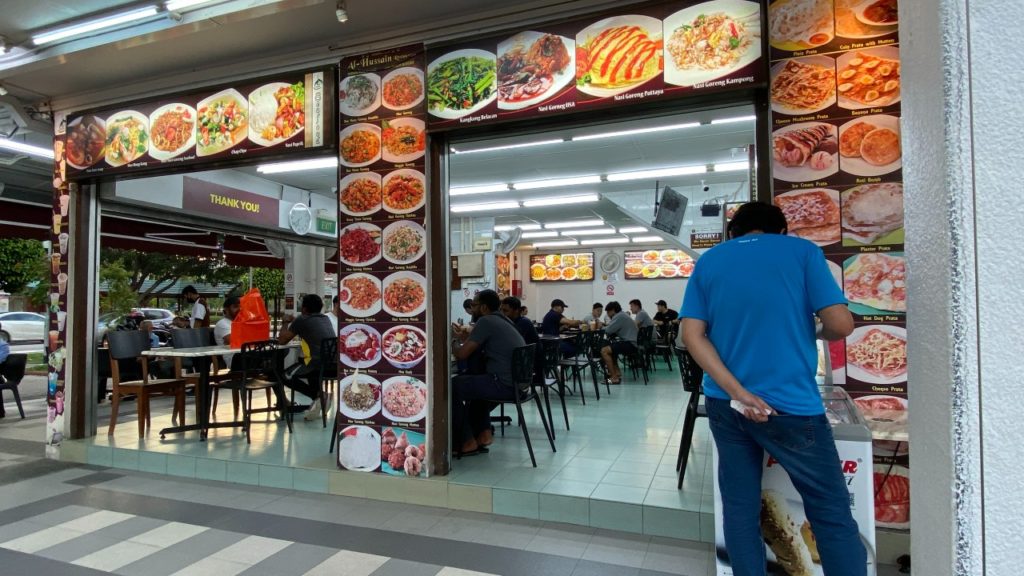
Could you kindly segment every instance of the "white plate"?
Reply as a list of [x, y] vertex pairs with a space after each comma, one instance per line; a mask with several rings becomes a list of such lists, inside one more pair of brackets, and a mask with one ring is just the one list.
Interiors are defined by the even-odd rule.
[[[783, 166], [773, 159], [773, 178], [789, 182], [808, 182], [826, 178], [837, 173], [839, 169], [838, 151], [831, 155], [833, 159], [832, 166], [825, 170], [815, 170], [811, 168], [809, 159], [804, 165], [795, 167]], [[838, 131], [835, 125], [818, 122], [807, 122], [790, 125], [773, 132], [773, 139], [789, 132], [824, 124], [829, 127], [830, 134], [838, 146]]]
[[[384, 144], [382, 139], [382, 156], [385, 161], [398, 164], [413, 161], [424, 156], [426, 150], [415, 150], [411, 153], [398, 155], [392, 153]], [[397, 129], [401, 127], [412, 127], [423, 135], [425, 144], [425, 124], [423, 120], [416, 118], [406, 117], [387, 121], [390, 127]]]
[[[820, 55], [809, 56], [778, 61], [771, 69], [770, 82], [769, 87], [773, 84], [776, 77], [785, 67], [787, 62], [794, 60], [803, 64], [822, 66], [826, 68], [831, 68], [835, 73], [835, 60], [831, 57]], [[775, 102], [773, 98], [771, 104], [772, 110], [777, 113], [788, 115], [801, 115], [814, 113], [828, 108], [836, 103], [836, 96], [834, 91], [832, 96], [821, 103], [819, 106], [811, 108], [790, 108]]]
[[364, 73], [346, 77], [341, 84], [341, 91], [346, 91], [348, 87], [348, 82], [353, 78], [357, 76], [364, 76], [370, 79], [376, 86], [376, 95], [373, 101], [367, 106], [360, 108], [356, 108], [348, 104], [347, 100], [341, 98], [339, 92], [339, 110], [343, 115], [356, 117], [363, 116], [372, 112], [378, 108], [381, 104], [381, 79], [377, 74], [371, 73]]
[[[607, 29], [623, 26], [638, 26], [647, 31], [649, 39], [656, 41], [663, 37], [662, 22], [655, 18], [639, 15], [624, 15], [604, 19], [585, 28], [576, 35], [576, 47], [583, 47], [589, 39], [597, 36], [602, 32]], [[614, 88], [595, 87], [586, 84], [577, 86], [578, 91], [600, 98], [611, 97], [638, 88], [653, 79], [657, 78], [662, 74], [658, 73], [648, 79], [625, 86]]]
[[898, 26], [899, 22], [898, 17], [896, 21], [882, 23], [873, 21], [867, 17], [865, 13], [867, 9], [878, 2], [878, 0], [865, 0], [865, 1], [853, 8], [854, 16], [861, 22], [870, 26], [881, 27]]
[[[498, 107], [502, 110], [520, 110], [540, 103], [556, 95], [565, 87], [575, 80], [575, 44], [573, 40], [564, 36], [555, 35], [562, 41], [568, 52], [570, 59], [565, 68], [552, 76], [552, 83], [547, 90], [531, 98], [514, 102], [508, 102], [501, 98], [500, 92], [498, 99]], [[498, 45], [498, 53], [499, 57], [519, 45], [523, 46], [524, 50], [528, 51], [535, 42], [547, 34], [535, 31], [525, 31], [505, 40]]]
[[[197, 156], [204, 156], [213, 155], [229, 149], [240, 143], [247, 136], [248, 132], [249, 111], [247, 104], [247, 99], [235, 89], [225, 89], [199, 102], [196, 107], [197, 113]], [[245, 126], [238, 130], [232, 136], [231, 142], [227, 146], [205, 147], [199, 142], [199, 135], [201, 130], [198, 125], [198, 111], [222, 97], [229, 97], [235, 99], [244, 112], [245, 118]]]
[[[376, 300], [369, 309], [363, 310], [358, 310], [354, 308], [346, 301], [339, 300], [339, 305], [342, 311], [349, 316], [357, 318], [368, 318], [373, 316], [381, 310], [381, 299]], [[363, 273], [354, 273], [342, 277], [339, 281], [339, 289], [347, 289], [344, 285], [345, 280], [361, 278], [365, 278], [370, 280], [375, 283], [379, 292], [381, 289], [381, 283], [379, 279], [369, 274]]]
[[385, 390], [395, 383], [408, 382], [417, 388], [427, 392], [427, 385], [417, 378], [409, 376], [396, 376], [388, 379], [384, 381], [382, 391], [382, 412], [385, 417], [391, 421], [398, 422], [415, 422], [425, 418], [429, 398], [424, 398], [424, 405], [420, 412], [413, 416], [401, 418], [394, 415], [389, 412], [383, 401]]
[[[394, 317], [414, 317], [424, 313], [426, 306], [426, 287], [427, 285], [425, 277], [415, 272], [405, 271], [401, 271], [392, 274], [385, 278], [383, 282], [382, 296], [383, 308], [384, 312]], [[420, 305], [411, 311], [406, 313], [401, 313], [389, 307], [386, 300], [386, 292], [389, 285], [400, 279], [411, 279], [420, 285], [424, 291], [424, 298]]]
[[[492, 92], [490, 96], [468, 109], [460, 109], [458, 110], [446, 108], [439, 110], [428, 107], [428, 112], [432, 115], [444, 119], [457, 119], [471, 114], [487, 106], [497, 98], [497, 81], [496, 76], [492, 85]], [[428, 67], [428, 72], [427, 76], [428, 80], [432, 71], [440, 65], [444, 63], [458, 58], [475, 56], [490, 60], [492, 62], [496, 62], [496, 55], [487, 51], [476, 49], [462, 49], [444, 55], [434, 60]]]
[[249, 109], [249, 120], [248, 125], [249, 135], [249, 139], [256, 144], [265, 147], [273, 146], [290, 139], [304, 131], [304, 127], [300, 127], [290, 136], [271, 139], [266, 139], [261, 136], [260, 132], [266, 126], [256, 126], [253, 121], [254, 111], [256, 107], [253, 99], [262, 98], [264, 102], [270, 102], [274, 107], [274, 118], [272, 122], [276, 121], [277, 104], [277, 100], [274, 95], [279, 89], [290, 87], [291, 84], [280, 82], [277, 82], [264, 85], [251, 92], [248, 97]]
[[[355, 223], [346, 226], [339, 231], [339, 258], [344, 265], [354, 267], [363, 267], [371, 265], [380, 260], [382, 251], [382, 246], [380, 240], [380, 235], [381, 231], [379, 227], [370, 223]], [[346, 259], [340, 252], [340, 242], [346, 231], [362, 228], [378, 235], [377, 241], [379, 248], [376, 255], [367, 261], [361, 262], [354, 262]]]
[[[72, 129], [77, 126], [87, 118], [91, 118], [93, 122], [99, 126], [103, 133], [104, 143], [106, 135], [105, 120], [94, 115], [89, 114], [76, 118], [67, 126], [66, 135], [70, 136]], [[68, 156], [67, 163], [80, 170], [86, 169], [105, 158], [105, 145], [100, 148], [99, 154], [92, 163], [85, 165], [79, 165], [72, 162]]]
[[[901, 383], [907, 381], [907, 376], [906, 372], [891, 378], [884, 378], [872, 375], [866, 372], [851, 362], [847, 356], [847, 375], [851, 378], [858, 380], [864, 383], [884, 385]], [[882, 324], [874, 324], [857, 327], [851, 335], [847, 337], [847, 352], [850, 347], [858, 342], [872, 329], [877, 329], [902, 339], [905, 343], [907, 338], [906, 329], [902, 327]]]
[[[811, 189], [802, 189], [794, 190], [781, 194], [776, 195], [776, 198], [781, 197], [797, 196], [802, 194], [820, 190], [826, 191], [835, 203], [837, 207], [840, 206], [840, 193], [836, 190], [828, 188], [813, 188]], [[828, 246], [841, 240], [841, 222], [835, 225], [838, 232], [834, 240], [826, 242], [810, 240], [819, 246]], [[800, 236], [794, 232], [790, 232], [788, 235], [798, 237]]]
[[[840, 156], [841, 170], [851, 174], [867, 177], [879, 176], [893, 172], [902, 168], [902, 150], [901, 155], [895, 162], [880, 166], [870, 164], [860, 157], [854, 158]], [[839, 130], [840, 140], [848, 128], [860, 122], [867, 122], [878, 128], [887, 128], [896, 132], [898, 136], [901, 135], [899, 118], [888, 115], [874, 115], [872, 116], [858, 117], [840, 126]]]
[[[359, 123], [348, 126], [340, 132], [339, 147], [339, 161], [344, 166], [352, 168], [364, 167], [373, 164], [381, 159], [381, 147], [380, 143], [381, 133], [381, 128], [377, 125], [365, 123]], [[378, 142], [378, 146], [375, 155], [368, 161], [357, 163], [347, 161], [340, 152], [341, 146], [345, 139], [349, 136], [360, 130], [373, 132], [377, 136]]]
[[347, 336], [358, 330], [363, 330], [376, 338], [378, 342], [382, 341], [381, 336], [378, 330], [366, 324], [357, 323], [355, 324], [348, 324], [341, 328], [339, 335], [339, 356], [343, 365], [353, 368], [365, 369], [373, 366], [379, 362], [381, 358], [381, 352], [379, 348], [373, 358], [358, 360], [351, 358], [341, 350]]
[[[394, 264], [401, 265], [410, 264], [421, 258], [425, 253], [427, 241], [428, 237], [423, 227], [419, 224], [410, 220], [403, 220], [394, 222], [385, 228], [382, 235], [381, 250], [385, 260]], [[420, 248], [413, 256], [407, 259], [401, 260], [389, 257], [385, 252], [386, 240], [392, 234], [402, 227], [407, 227], [411, 228], [420, 234], [422, 240]]]
[[[360, 411], [354, 409], [345, 404], [342, 394], [347, 386], [353, 382], [355, 375], [351, 374], [341, 380], [339, 384], [338, 409], [341, 413], [350, 418], [357, 420], [365, 420], [374, 416], [380, 412], [381, 408], [381, 398], [377, 399], [375, 405], [368, 410]], [[364, 384], [369, 384], [376, 385], [381, 392], [381, 397], [383, 388], [378, 380], [370, 375], [361, 373], [359, 376], [359, 381]]]
[[366, 179], [371, 180], [377, 184], [379, 191], [381, 188], [381, 177], [378, 173], [372, 172], [358, 172], [346, 176], [339, 181], [339, 206], [341, 211], [345, 214], [352, 216], [358, 217], [370, 215], [379, 211], [381, 207], [380, 203], [370, 209], [360, 212], [350, 210], [344, 203], [340, 202], [341, 192], [345, 190], [348, 186], [358, 180]]
[[688, 25], [701, 14], [724, 13], [735, 20], [759, 12], [759, 4], [745, 0], [716, 0], [695, 5], [675, 13], [666, 18], [664, 22], [664, 77], [666, 83], [681, 86], [689, 86], [717, 79], [737, 71], [751, 64], [761, 57], [761, 40], [760, 17], [752, 24], [748, 24], [746, 32], [751, 39], [751, 43], [739, 59], [731, 65], [711, 70], [678, 68], [669, 50], [669, 44], [675, 30], [684, 25]]
[[[196, 109], [184, 103], [171, 103], [158, 108], [149, 116], [150, 136], [150, 146], [149, 155], [156, 160], [164, 161], [178, 156], [195, 147], [196, 141], [196, 128], [198, 121]], [[191, 115], [193, 126], [189, 139], [178, 148], [172, 151], [163, 151], [156, 148], [152, 142], [152, 128], [156, 123], [157, 119], [169, 111], [177, 111], [186, 112]]]
[[[379, 433], [367, 426], [350, 426], [343, 429], [340, 434], [338, 450], [338, 463], [344, 468], [352, 471], [371, 472], [376, 470], [381, 467], [380, 451], [381, 439]], [[343, 453], [347, 452], [348, 448], [343, 449], [342, 444], [350, 442], [365, 442], [371, 445], [376, 444], [377, 457], [374, 465], [365, 467], [359, 466], [354, 466], [352, 462], [346, 462], [343, 457]], [[360, 436], [358, 439], [348, 436], [349, 431], [355, 429]]]
[[417, 204], [410, 208], [402, 209], [397, 209], [389, 207], [385, 201], [382, 205], [386, 211], [393, 214], [407, 214], [412, 213], [421, 208], [425, 205], [425, 199], [428, 191], [424, 174], [418, 170], [410, 169], [400, 169], [389, 173], [383, 178], [382, 185], [382, 199], [386, 199], [387, 184], [393, 177], [403, 176], [415, 178], [419, 181], [423, 190], [420, 200]]
[[885, 46], [860, 50], [852, 50], [838, 57], [836, 64], [838, 105], [842, 108], [852, 110], [858, 110], [888, 106], [901, 102], [902, 76], [901, 72], [900, 87], [896, 89], [896, 95], [890, 100], [877, 100], [870, 104], [865, 104], [846, 97], [838, 91], [838, 86], [846, 82], [839, 78], [839, 73], [860, 53], [891, 60], [900, 61], [899, 48], [895, 46]]
[[109, 145], [105, 147], [105, 160], [110, 166], [119, 167], [139, 159], [143, 157], [149, 151], [150, 145], [150, 137], [149, 118], [137, 111], [131, 110], [124, 110], [110, 116], [106, 120], [107, 133], [106, 137], [109, 141], [111, 126], [118, 119], [132, 118], [140, 122], [144, 127], [146, 138], [146, 150], [138, 154], [130, 160], [120, 160], [115, 162], [110, 159], [110, 149]]
[[[381, 98], [381, 102], [386, 108], [396, 111], [403, 111], [414, 107], [421, 103], [425, 96], [425, 81], [423, 72], [419, 69], [411, 67], [403, 67], [390, 71], [379, 83], [380, 88], [379, 93]], [[420, 80], [421, 90], [417, 99], [410, 103], [402, 106], [392, 106], [382, 99], [383, 88], [390, 80], [399, 75], [404, 75], [409, 74], [415, 75]]]
[[[824, 41], [815, 43], [809, 42], [811, 36], [797, 40], [790, 38], [781, 39], [777, 38], [770, 38], [771, 45], [779, 50], [790, 51], [805, 50], [811, 48], [815, 48], [827, 44], [833, 40], [835, 35], [833, 2], [828, 2], [829, 6], [829, 14], [827, 27], [814, 30], [812, 35], [824, 34], [828, 37]], [[769, 30], [772, 28], [771, 24], [779, 9], [788, 4], [798, 4], [805, 3], [807, 0], [776, 0], [768, 9], [768, 14]]]
[[422, 342], [424, 342], [424, 349], [426, 342], [426, 333], [418, 327], [406, 324], [392, 327], [386, 330], [382, 338], [382, 357], [391, 365], [400, 370], [409, 370], [420, 364], [426, 358], [426, 349], [420, 357], [408, 362], [401, 361], [389, 358], [387, 354], [383, 354], [384, 342], [388, 335], [400, 329], [405, 329], [416, 333]]

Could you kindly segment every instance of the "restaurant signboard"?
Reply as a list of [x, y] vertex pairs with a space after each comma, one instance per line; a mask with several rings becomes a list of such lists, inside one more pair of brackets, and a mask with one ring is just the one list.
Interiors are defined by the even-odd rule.
[[443, 129], [563, 114], [713, 92], [756, 87], [767, 81], [762, 56], [762, 12], [759, 2], [744, 0], [715, 0], [700, 2], [688, 0], [631, 8], [620, 13], [539, 26], [461, 44], [429, 49], [427, 56], [427, 106], [430, 129]]
[[334, 100], [330, 92], [335, 83], [333, 67], [286, 73], [250, 80], [71, 114], [66, 120], [68, 178], [131, 174], [176, 168], [235, 163], [251, 158], [263, 159], [301, 155], [333, 149], [335, 141]]
[[187, 212], [205, 214], [230, 221], [276, 228], [279, 224], [279, 199], [268, 197], [204, 180], [185, 176], [183, 180], [183, 210]]

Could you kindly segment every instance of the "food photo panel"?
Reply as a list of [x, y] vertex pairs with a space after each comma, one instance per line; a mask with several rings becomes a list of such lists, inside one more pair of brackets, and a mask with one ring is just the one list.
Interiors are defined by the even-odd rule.
[[379, 471], [381, 464], [381, 436], [379, 429], [370, 426], [354, 425], [343, 428], [339, 434], [338, 443], [338, 466], [345, 470], [361, 472], [372, 472]]
[[426, 438], [424, 432], [404, 427], [384, 426], [382, 430], [381, 448], [380, 452], [381, 470], [388, 475], [417, 477], [425, 473], [424, 464], [426, 460]]
[[341, 392], [338, 402], [337, 410], [344, 422], [350, 424], [374, 424], [382, 406], [381, 402], [382, 390], [381, 382], [374, 376], [361, 371], [357, 373], [350, 372], [342, 378], [339, 384]]
[[515, 111], [536, 106], [575, 87], [576, 51], [574, 39], [559, 35], [533, 31], [523, 31], [499, 43], [496, 72], [498, 84], [497, 93], [499, 110]]
[[843, 245], [854, 247], [867, 246], [900, 245], [904, 244], [904, 212], [903, 185], [899, 183], [872, 183], [857, 186], [843, 191], [841, 195]]
[[879, 253], [862, 253], [849, 257], [844, 263], [844, 290], [852, 313], [861, 316], [881, 316], [904, 315], [907, 309], [906, 296], [906, 267], [904, 255], [900, 252]]
[[841, 238], [841, 226], [840, 195], [837, 190], [825, 188], [795, 190], [776, 195], [774, 202], [783, 212], [786, 217], [790, 235], [807, 239], [822, 247], [829, 246], [838, 243]]
[[855, 176], [874, 177], [889, 174], [902, 169], [902, 156], [900, 136], [900, 118], [893, 115], [873, 115], [851, 119], [839, 127], [840, 170]]
[[[770, 93], [772, 110], [777, 114], [793, 116], [809, 115], [819, 113], [829, 113], [836, 102], [836, 80], [835, 61], [831, 56], [816, 55], [784, 60], [774, 63], [771, 69], [771, 78]], [[780, 123], [777, 117], [776, 124]]]
[[824, 122], [802, 122], [785, 126], [774, 131], [772, 138], [773, 154], [772, 174], [775, 179], [794, 184], [827, 180], [839, 172], [839, 163], [838, 127], [834, 123]]
[[837, 58], [837, 81], [838, 103], [841, 108], [852, 110], [887, 107], [900, 102], [900, 69], [899, 48], [895, 46], [886, 46], [860, 50], [849, 51]]
[[717, 0], [701, 3], [681, 10], [665, 18], [663, 26], [665, 35], [664, 79], [666, 84], [682, 86], [692, 86], [723, 78], [740, 71], [758, 60], [761, 56], [761, 24], [759, 3], [743, 0]]
[[907, 377], [906, 329], [902, 326], [886, 324], [871, 324], [857, 327], [846, 340], [847, 372], [848, 385], [851, 379], [871, 386], [872, 391], [884, 390], [883, 386], [890, 386], [892, 392], [905, 392]]
[[817, 49], [822, 49], [834, 39], [836, 33], [834, 5], [832, 0], [773, 0], [768, 7], [768, 15], [770, 46], [777, 50], [787, 52], [804, 52]]

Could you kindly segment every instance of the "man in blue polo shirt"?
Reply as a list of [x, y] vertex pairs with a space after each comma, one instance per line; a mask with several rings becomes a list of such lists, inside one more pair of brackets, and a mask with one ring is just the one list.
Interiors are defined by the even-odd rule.
[[735, 576], [765, 576], [766, 568], [765, 546], [760, 526], [763, 459], [765, 450], [784, 467], [803, 500], [826, 576], [865, 576], [866, 552], [850, 510], [849, 496], [832, 434], [815, 380], [817, 360], [816, 337], [840, 341], [853, 331], [853, 321], [842, 292], [830, 272], [821, 250], [808, 240], [786, 236], [786, 219], [779, 208], [765, 203], [747, 203], [738, 210], [729, 226], [730, 240], [702, 255], [687, 286], [682, 312], [682, 336], [689, 352], [705, 371], [704, 386], [709, 423], [719, 454], [718, 476], [723, 505], [724, 535]]
[[[577, 320], [573, 320], [565, 317], [564, 312], [567, 305], [562, 299], [554, 299], [551, 303], [551, 307], [548, 313], [543, 317], [541, 325], [541, 333], [546, 336], [552, 336], [557, 337], [563, 329], [579, 327], [581, 322]], [[560, 343], [560, 351], [565, 356], [574, 356], [577, 352], [576, 347], [568, 341], [562, 340]]]

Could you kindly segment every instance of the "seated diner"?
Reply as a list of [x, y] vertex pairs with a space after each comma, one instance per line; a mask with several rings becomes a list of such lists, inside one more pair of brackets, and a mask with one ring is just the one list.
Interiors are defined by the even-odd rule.
[[622, 312], [621, 305], [616, 301], [610, 301], [605, 308], [610, 321], [604, 330], [607, 337], [615, 338], [601, 349], [601, 354], [608, 370], [609, 378], [609, 383], [614, 385], [621, 384], [622, 374], [617, 361], [617, 356], [635, 353], [638, 333], [638, 326], [628, 315]]

